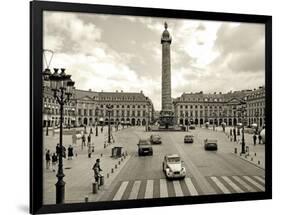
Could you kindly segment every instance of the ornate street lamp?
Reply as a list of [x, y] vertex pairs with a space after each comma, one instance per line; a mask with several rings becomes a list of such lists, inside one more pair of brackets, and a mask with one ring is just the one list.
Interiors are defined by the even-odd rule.
[[65, 195], [65, 182], [63, 181], [63, 177], [65, 176], [63, 172], [63, 132], [64, 106], [70, 99], [71, 95], [72, 97], [75, 81], [74, 83], [71, 79], [71, 75], [69, 75], [65, 74], [65, 69], [63, 68], [61, 69], [61, 73], [58, 73], [59, 69], [55, 68], [54, 73], [49, 76], [50, 83], [51, 89], [52, 89], [54, 98], [56, 99], [60, 107], [60, 125], [59, 146], [58, 154], [59, 158], [58, 171], [56, 176], [58, 180], [56, 184], [56, 204], [60, 204], [64, 203]]
[[106, 106], [108, 113], [109, 117], [108, 124], [108, 143], [111, 143], [111, 125], [110, 127], [111, 121], [111, 114], [113, 107], [113, 105], [109, 104], [106, 105]]

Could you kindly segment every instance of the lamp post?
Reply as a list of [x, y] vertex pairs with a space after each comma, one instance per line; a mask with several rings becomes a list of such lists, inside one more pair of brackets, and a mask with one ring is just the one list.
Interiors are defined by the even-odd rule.
[[241, 102], [240, 106], [241, 104], [241, 107], [237, 110], [241, 113], [242, 117], [242, 138], [241, 149], [241, 153], [244, 154], [245, 154], [245, 143], [244, 132], [244, 128], [245, 118], [246, 108], [245, 104], [246, 104], [245, 102]]
[[75, 82], [74, 82], [70, 79], [71, 75], [69, 75], [65, 74], [65, 69], [63, 68], [61, 69], [61, 73], [58, 73], [59, 69], [55, 68], [53, 74], [49, 75], [50, 84], [52, 89], [54, 98], [56, 99], [60, 107], [60, 125], [59, 144], [59, 148], [58, 152], [59, 160], [57, 175], [56, 192], [56, 204], [60, 204], [64, 203], [65, 195], [65, 183], [63, 180], [64, 175], [63, 170], [63, 131], [64, 105], [69, 101], [71, 96], [72, 96]]
[[97, 119], [96, 124], [96, 132], [95, 136], [98, 136], [98, 127], [99, 113], [99, 107], [96, 107], [95, 111], [96, 119]]
[[45, 105], [44, 104], [44, 108], [46, 116], [46, 136], [48, 136], [48, 132], [49, 133], [48, 131], [49, 123], [50, 118], [49, 120], [49, 116], [51, 108], [49, 106]]
[[107, 104], [106, 106], [108, 113], [109, 117], [108, 124], [108, 143], [111, 143], [111, 125], [110, 127], [111, 121], [111, 112], [113, 108], [113, 105]]
[[238, 141], [237, 140], [236, 137], [237, 139], [236, 128], [237, 120], [235, 120], [236, 118], [236, 112], [237, 108], [235, 105], [233, 108], [233, 113], [232, 113], [234, 118], [233, 119], [233, 126], [234, 124], [233, 129], [234, 142]]

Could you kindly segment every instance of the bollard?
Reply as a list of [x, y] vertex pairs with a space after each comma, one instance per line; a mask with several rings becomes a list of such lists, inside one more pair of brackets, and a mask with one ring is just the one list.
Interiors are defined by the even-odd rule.
[[109, 173], [107, 173], [107, 178], [109, 178]]
[[256, 156], [256, 153], [254, 153], [254, 156]]
[[253, 161], [253, 157], [251, 157], [251, 161]]
[[119, 160], [118, 162], [119, 166], [121, 162]]
[[106, 144], [104, 144], [104, 148], [106, 148]]
[[230, 139], [231, 143], [232, 141], [232, 136]]
[[101, 158], [103, 156], [102, 152], [101, 154]]
[[260, 165], [260, 160], [258, 160], [258, 165]]
[[85, 202], [88, 202], [88, 196], [85, 196]]
[[123, 158], [121, 156], [121, 161], [123, 161]]
[[237, 148], [234, 148], [234, 153], [237, 154]]
[[117, 169], [117, 164], [115, 164], [115, 169]]
[[98, 190], [98, 186], [96, 182], [93, 182], [92, 185], [92, 190], [93, 194], [96, 194]]
[[100, 177], [100, 186], [104, 185], [104, 176], [102, 174]]
[[111, 172], [112, 173], [114, 173], [114, 169], [112, 167]]

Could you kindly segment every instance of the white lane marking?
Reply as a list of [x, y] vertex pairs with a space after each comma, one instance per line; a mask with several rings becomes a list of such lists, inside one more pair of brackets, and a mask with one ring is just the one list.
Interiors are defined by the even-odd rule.
[[255, 179], [256, 177], [256, 179], [264, 184], [265, 184], [265, 179], [260, 176], [254, 176]]
[[189, 191], [192, 196], [194, 195], [198, 195], [198, 193], [191, 180], [191, 178], [185, 178], [185, 183]]
[[179, 181], [173, 181], [173, 184], [176, 196], [183, 196], [183, 193], [181, 188], [180, 183]]
[[160, 197], [168, 197], [168, 193], [166, 179], [160, 179]]
[[239, 193], [243, 193], [244, 191], [234, 183], [231, 179], [226, 176], [222, 176], [222, 177], [235, 191]]
[[123, 181], [121, 185], [115, 195], [113, 199], [114, 200], [121, 200], [122, 197], [128, 184], [128, 181]]
[[231, 193], [218, 179], [217, 177], [212, 176], [209, 178], [211, 178], [213, 182], [217, 185], [222, 192], [226, 194]]
[[129, 196], [129, 199], [137, 199], [138, 194], [141, 183], [141, 181], [135, 181], [132, 188], [131, 192]]
[[265, 191], [265, 190], [264, 186], [263, 186], [259, 184], [248, 176], [243, 176], [243, 178], [250, 182], [252, 184], [259, 188], [260, 190]]
[[144, 199], [145, 198], [153, 198], [153, 182], [155, 181], [151, 180], [147, 180], [146, 188], [145, 193]]
[[232, 176], [235, 181], [239, 183], [244, 187], [246, 188], [248, 192], [255, 192], [255, 189], [250, 186], [240, 178], [237, 176]]

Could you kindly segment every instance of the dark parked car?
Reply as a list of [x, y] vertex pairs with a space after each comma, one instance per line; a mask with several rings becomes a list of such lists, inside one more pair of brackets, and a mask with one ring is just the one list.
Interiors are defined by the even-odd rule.
[[184, 139], [184, 143], [193, 143], [194, 142], [193, 135], [185, 135]]
[[144, 155], [153, 155], [153, 149], [151, 144], [149, 140], [145, 139], [140, 139], [138, 145], [137, 143], [138, 147], [138, 154], [139, 156]]
[[218, 148], [217, 140], [215, 139], [205, 139], [204, 142], [204, 146], [205, 150], [217, 150]]
[[195, 125], [191, 125], [190, 124], [189, 129], [194, 130], [195, 129]]
[[162, 143], [161, 138], [159, 135], [153, 134], [150, 136], [150, 140], [151, 144], [161, 144]]

